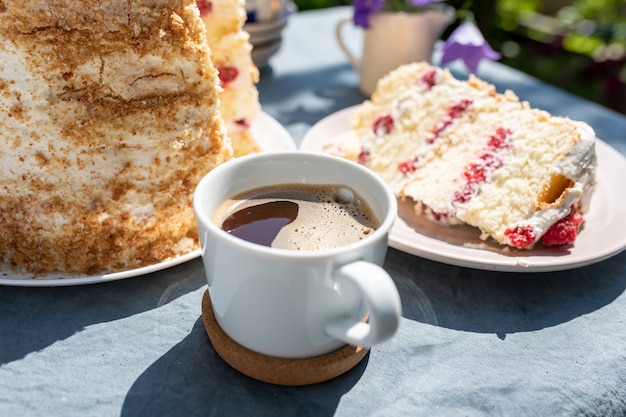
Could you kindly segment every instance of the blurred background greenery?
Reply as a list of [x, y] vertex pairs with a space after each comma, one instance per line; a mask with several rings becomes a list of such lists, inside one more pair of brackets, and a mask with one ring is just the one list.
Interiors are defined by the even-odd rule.
[[[449, 0], [449, 4], [457, 7], [463, 4], [471, 9], [481, 30], [493, 48], [502, 53], [501, 62], [585, 98], [626, 114], [626, 0]], [[295, 0], [299, 10], [306, 10], [353, 4], [351, 0]], [[456, 25], [451, 25], [442, 36], [444, 40]]]

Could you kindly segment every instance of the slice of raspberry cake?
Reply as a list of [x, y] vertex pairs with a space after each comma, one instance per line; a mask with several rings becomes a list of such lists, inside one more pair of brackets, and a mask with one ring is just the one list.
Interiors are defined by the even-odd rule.
[[380, 174], [390, 185], [398, 197], [414, 199], [416, 213], [447, 225], [466, 224], [480, 228], [482, 239], [493, 238], [500, 244], [529, 249], [543, 237], [543, 244], [556, 245], [573, 243], [588, 202], [587, 196], [592, 192], [596, 165], [594, 132], [588, 125], [531, 108], [510, 92], [498, 94], [493, 86], [472, 75], [467, 81], [456, 80], [448, 70], [435, 67], [425, 63], [415, 63], [398, 68], [380, 81], [371, 99], [365, 102], [353, 116], [352, 125], [353, 141], [339, 139], [327, 145], [325, 150], [357, 161]]
[[260, 111], [258, 92], [256, 85], [259, 80], [259, 72], [251, 58], [252, 47], [249, 41], [249, 34], [242, 29], [246, 19], [245, 1], [241, 0], [196, 0], [201, 16], [206, 28], [207, 39], [212, 52], [212, 61], [218, 70], [222, 89], [220, 96], [220, 110], [233, 146], [235, 156], [239, 156], [260, 151], [257, 141], [250, 132], [250, 126], [254, 118]]

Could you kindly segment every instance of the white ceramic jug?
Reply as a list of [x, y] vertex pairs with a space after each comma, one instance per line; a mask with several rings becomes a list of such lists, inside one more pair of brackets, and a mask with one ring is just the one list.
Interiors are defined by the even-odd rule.
[[451, 23], [454, 17], [454, 12], [452, 8], [444, 7], [419, 13], [387, 12], [378, 12], [373, 14], [370, 19], [370, 29], [364, 29], [363, 46], [361, 58], [357, 58], [348, 48], [342, 37], [342, 27], [347, 23], [352, 22], [352, 18], [345, 18], [339, 21], [336, 26], [336, 38], [340, 48], [344, 52], [352, 66], [360, 75], [359, 90], [369, 97], [375, 89], [378, 80], [392, 70], [402, 65], [422, 61], [430, 61], [434, 44], [437, 40], [447, 25]]

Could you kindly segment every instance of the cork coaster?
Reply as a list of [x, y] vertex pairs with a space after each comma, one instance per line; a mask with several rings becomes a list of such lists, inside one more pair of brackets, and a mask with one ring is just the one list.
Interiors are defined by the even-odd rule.
[[309, 358], [297, 359], [277, 358], [252, 351], [242, 346], [226, 335], [217, 322], [213, 312], [208, 288], [204, 294], [202, 302], [202, 315], [205, 327], [212, 345], [215, 350], [224, 361], [240, 372], [252, 378], [265, 382], [279, 385], [292, 386], [308, 385], [326, 381], [334, 378], [348, 371], [357, 365], [366, 355], [369, 349], [360, 347], [348, 346], [327, 354]]

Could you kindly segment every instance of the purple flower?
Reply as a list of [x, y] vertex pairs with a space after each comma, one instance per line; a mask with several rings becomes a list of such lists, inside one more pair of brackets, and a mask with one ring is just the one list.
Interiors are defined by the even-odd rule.
[[364, 28], [370, 28], [369, 19], [370, 15], [375, 12], [379, 10], [383, 7], [384, 0], [354, 0], [354, 13], [353, 20], [355, 25], [360, 26]]
[[[462, 60], [468, 68], [475, 72], [481, 59], [499, 59], [500, 55], [491, 48], [475, 24], [470, 10], [463, 5], [463, 12], [459, 14], [465, 18], [465, 23], [461, 24], [450, 36], [444, 45], [441, 61], [442, 65], [458, 59]], [[426, 7], [431, 4], [444, 2], [446, 0], [353, 0], [354, 11], [353, 20], [354, 24], [365, 29], [370, 29], [370, 16], [381, 10], [392, 12], [419, 13], [430, 8]]]
[[411, 0], [411, 4], [416, 7], [422, 7], [432, 3], [441, 2], [446, 1], [444, 0]]
[[[385, 0], [354, 0], [353, 2], [354, 10], [353, 21], [355, 25], [368, 29], [370, 26], [369, 19], [371, 15], [385, 7]], [[386, 10], [389, 10], [399, 12], [403, 11], [408, 12], [417, 12], [423, 7], [433, 3], [442, 2], [446, 0], [389, 0], [389, 4], [386, 5]]]
[[495, 60], [500, 58], [500, 54], [493, 50], [487, 42], [478, 28], [472, 22], [465, 22], [458, 27], [449, 37], [446, 41], [443, 47], [443, 54], [441, 60], [442, 65], [458, 59], [462, 60], [467, 67], [475, 73], [481, 59], [486, 59]]

